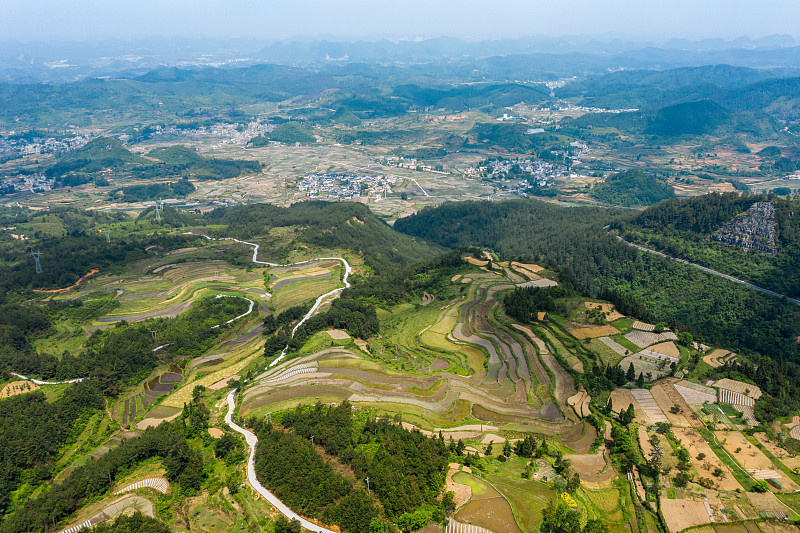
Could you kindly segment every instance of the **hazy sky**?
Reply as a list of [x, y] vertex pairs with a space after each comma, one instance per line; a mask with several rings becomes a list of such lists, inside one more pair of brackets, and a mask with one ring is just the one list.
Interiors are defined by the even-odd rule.
[[753, 37], [779, 33], [800, 34], [800, 0], [416, 0], [107, 0], [0, 0], [0, 40], [92, 40], [112, 38], [167, 37], [243, 37], [269, 39], [321, 35], [349, 38], [427, 38], [445, 35], [474, 39], [546, 35], [622, 33], [640, 36], [730, 37], [747, 34]]

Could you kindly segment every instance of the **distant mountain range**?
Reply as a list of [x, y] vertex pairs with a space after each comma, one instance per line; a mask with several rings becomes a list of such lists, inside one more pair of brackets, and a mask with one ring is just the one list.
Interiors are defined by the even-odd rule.
[[293, 66], [319, 66], [358, 63], [405, 65], [421, 63], [442, 63], [451, 68], [455, 65], [473, 65], [479, 75], [501, 80], [505, 72], [510, 79], [534, 79], [543, 80], [623, 69], [661, 69], [712, 64], [726, 64], [759, 68], [793, 68], [800, 64], [800, 42], [788, 35], [775, 35], [756, 39], [742, 37], [732, 40], [725, 39], [645, 41], [624, 36], [548, 37], [470, 41], [447, 37], [416, 41], [388, 41], [292, 40], [271, 42], [248, 39], [213, 40], [163, 39], [140, 41], [67, 42], [33, 43], [3, 42], [0, 46], [0, 81], [73, 81], [80, 78], [140, 74], [158, 67], [170, 66], [187, 67], [243, 65], [259, 63], [271, 63]]

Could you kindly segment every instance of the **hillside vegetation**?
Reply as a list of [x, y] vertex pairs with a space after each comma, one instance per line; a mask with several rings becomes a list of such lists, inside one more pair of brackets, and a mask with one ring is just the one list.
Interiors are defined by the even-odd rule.
[[429, 208], [395, 223], [395, 229], [448, 247], [478, 246], [496, 249], [506, 257], [530, 260], [541, 259], [571, 274], [586, 294], [612, 300], [622, 312], [650, 321], [671, 323], [676, 327], [689, 329], [708, 341], [739, 350], [760, 352], [775, 357], [800, 358], [797, 337], [800, 333], [800, 307], [716, 277], [675, 261], [635, 250], [606, 232], [603, 227], [612, 222], [627, 219], [619, 211], [597, 208], [562, 207], [535, 200], [512, 200], [498, 203], [480, 202], [446, 203], [436, 208]]
[[665, 181], [645, 172], [638, 170], [630, 170], [607, 177], [606, 181], [596, 184], [591, 192], [591, 196], [607, 204], [622, 206], [645, 206], [654, 204], [675, 196], [673, 189]]
[[[737, 193], [725, 193], [700, 196], [687, 199], [673, 199], [647, 209], [628, 223], [615, 226], [622, 230], [625, 239], [692, 261], [794, 298], [800, 296], [800, 220], [797, 214], [800, 210], [800, 202], [796, 198], [771, 195], [741, 195]], [[757, 202], [770, 202], [775, 208], [775, 245], [778, 252], [775, 256], [744, 250], [740, 247], [717, 242], [713, 234]]]
[[[206, 217], [209, 222], [229, 225], [223, 234], [242, 239], [250, 239], [256, 236], [268, 234], [271, 228], [299, 226], [297, 239], [302, 242], [326, 248], [344, 248], [363, 255], [365, 263], [377, 274], [435, 256], [441, 249], [434, 245], [397, 232], [373, 214], [366, 206], [356, 203], [334, 203], [313, 201], [297, 203], [287, 208], [266, 204], [259, 204], [215, 210]], [[274, 259], [279, 262], [285, 260], [285, 255]]]

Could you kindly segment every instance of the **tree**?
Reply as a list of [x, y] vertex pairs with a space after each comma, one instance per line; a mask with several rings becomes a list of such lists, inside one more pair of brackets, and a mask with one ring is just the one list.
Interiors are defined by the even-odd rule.
[[282, 515], [276, 519], [274, 531], [276, 533], [301, 533], [302, 528], [300, 522], [294, 518], [291, 522]]
[[490, 442], [486, 449], [485, 450], [485, 455], [488, 456], [492, 455], [493, 449], [493, 441], [490, 441]]
[[635, 369], [633, 363], [630, 363], [629, 367], [626, 373], [626, 377], [629, 382], [633, 382], [636, 378], [636, 374]]
[[540, 533], [581, 533], [580, 520], [581, 516], [579, 511], [570, 508], [559, 499], [555, 499], [550, 501], [543, 511], [542, 520], [540, 526]]
[[644, 376], [642, 372], [640, 372], [636, 380], [636, 383], [637, 387], [641, 388], [643, 387], [645, 382], [644, 380]]
[[512, 452], [512, 446], [509, 440], [506, 440], [504, 444], [503, 451], [503, 455], [507, 457], [510, 457]]
[[609, 533], [609, 528], [602, 520], [598, 519], [589, 519], [582, 530], [582, 533]]

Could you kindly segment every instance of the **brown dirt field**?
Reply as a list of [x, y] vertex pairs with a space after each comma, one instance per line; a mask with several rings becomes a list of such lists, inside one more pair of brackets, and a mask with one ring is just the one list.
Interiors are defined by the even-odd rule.
[[584, 326], [575, 324], [578, 327], [570, 327], [569, 330], [570, 334], [579, 339], [594, 338], [615, 335], [621, 332], [611, 325], [597, 326]]
[[779, 511], [785, 512], [788, 511], [775, 495], [776, 494], [770, 492], [762, 493], [753, 493], [755, 492], [746, 494], [752, 504], [758, 512]]
[[515, 521], [511, 507], [505, 498], [501, 496], [491, 498], [471, 500], [454, 515], [455, 519], [462, 523], [471, 524], [496, 532], [511, 533], [522, 533]]
[[717, 524], [715, 528], [716, 533], [749, 533], [749, 531], [744, 524]]
[[338, 340], [346, 340], [351, 338], [349, 334], [345, 331], [336, 329], [332, 329], [327, 331], [327, 333], [331, 339]]
[[703, 357], [703, 361], [713, 368], [719, 368], [723, 363], [719, 360], [731, 352], [721, 349], [716, 349], [710, 354]]
[[[714, 433], [717, 439], [730, 454], [747, 470], [757, 470], [762, 469], [769, 470], [775, 468], [772, 463], [757, 447], [752, 444], [738, 431], [716, 431]], [[741, 448], [741, 452], [735, 453], [737, 448]]]
[[457, 463], [451, 463], [446, 479], [446, 490], [454, 492], [456, 498], [454, 498], [456, 510], [468, 502], [472, 496], [472, 492], [469, 486], [455, 482], [452, 478], [454, 474], [460, 470], [461, 465]]
[[14, 381], [5, 385], [0, 392], [0, 398], [5, 398], [37, 390], [41, 387], [30, 381]]
[[794, 456], [786, 450], [778, 446], [767, 438], [766, 434], [762, 433], [757, 433], [753, 435], [766, 449], [781, 461], [784, 465], [793, 470], [800, 467], [800, 457]]
[[604, 303], [584, 302], [584, 305], [589, 309], [600, 309], [605, 314], [608, 321], [614, 321], [625, 317], [617, 311], [611, 303]]
[[645, 427], [643, 426], [638, 426], [638, 437], [641, 449], [645, 458], [649, 458], [652, 450], [652, 447], [649, 440], [649, 436]]
[[224, 435], [224, 431], [218, 428], [208, 428], [208, 432], [210, 436], [216, 439], [220, 438]]
[[[724, 464], [720, 460], [698, 432], [694, 429], [688, 428], [673, 428], [673, 432], [689, 453], [691, 461], [700, 476], [714, 479], [719, 486], [719, 490], [724, 490], [733, 491], [738, 489], [743, 491], [743, 488], [735, 478], [729, 468]], [[724, 478], [714, 478], [711, 474], [717, 467], [722, 469], [725, 473]], [[698, 460], [697, 455], [704, 452], [705, 456], [704, 460]]]
[[593, 454], [581, 454], [567, 455], [564, 457], [570, 460], [572, 468], [584, 478], [585, 477], [599, 474], [607, 466], [602, 448]]
[[583, 454], [588, 453], [597, 436], [597, 433], [593, 425], [585, 424], [586, 429], [582, 437], [578, 440], [570, 442], [571, 441], [563, 441], [563, 444], [569, 448], [579, 453]]
[[476, 259], [473, 257], [469, 256], [465, 258], [466, 261], [473, 265], [478, 266], [486, 266], [488, 262]]
[[770, 521], [765, 521], [758, 524], [763, 533], [798, 533], [800, 530], [798, 527], [787, 523], [783, 523]]
[[137, 424], [136, 423], [136, 428], [142, 430], [146, 429], [150, 427], [156, 427], [162, 423], [171, 421], [181, 414], [179, 413], [174, 415], [167, 418], [146, 418]]
[[685, 406], [677, 405], [681, 409], [681, 413], [675, 414], [671, 413], [670, 409], [677, 404], [673, 400], [667, 393], [666, 388], [672, 388], [672, 384], [668, 382], [660, 382], [651, 388], [651, 393], [657, 404], [664, 413], [668, 420], [673, 426], [684, 427], [691, 427], [692, 425], [684, 414], [687, 413]]
[[676, 533], [689, 527], [694, 526], [711, 523], [711, 521], [705, 506], [701, 501], [661, 499], [662, 512], [668, 527], [672, 533]]
[[664, 341], [666, 342], [659, 343], [649, 347], [649, 350], [669, 356], [680, 358], [680, 352], [677, 346], [671, 341]]
[[511, 266], [518, 267], [528, 270], [532, 272], [537, 273], [545, 269], [537, 264], [528, 264], [516, 262], [511, 262]]
[[652, 424], [652, 422], [632, 395], [630, 389], [618, 388], [613, 391], [610, 396], [614, 412], [618, 413], [623, 409], [627, 409], [630, 404], [634, 404], [635, 418], [636, 422], [646, 425]]

